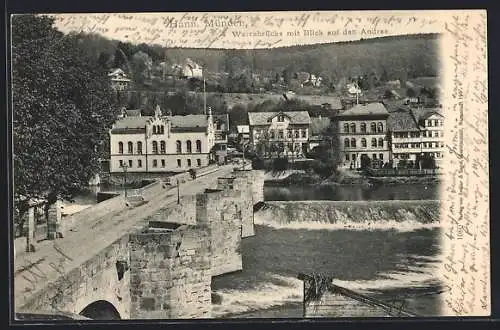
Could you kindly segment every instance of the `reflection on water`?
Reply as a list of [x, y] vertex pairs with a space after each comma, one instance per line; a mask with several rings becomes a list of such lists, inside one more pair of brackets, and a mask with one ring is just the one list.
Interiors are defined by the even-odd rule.
[[277, 201], [281, 200], [285, 201], [296, 200], [336, 200], [340, 201], [345, 200], [421, 200], [426, 199], [435, 200], [439, 199], [439, 186], [436, 184], [399, 184], [401, 185], [358, 186], [354, 185], [332, 186], [306, 186], [302, 185], [282, 187], [270, 186], [264, 186], [264, 199], [270, 201]]

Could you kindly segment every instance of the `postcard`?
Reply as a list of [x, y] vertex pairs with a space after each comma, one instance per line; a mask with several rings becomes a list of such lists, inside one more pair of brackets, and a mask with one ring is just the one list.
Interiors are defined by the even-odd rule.
[[11, 61], [13, 176], [12, 252], [14, 318], [18, 321], [63, 320], [206, 319], [392, 317], [489, 316], [491, 311], [490, 271], [487, 36], [486, 10], [426, 10], [418, 11], [338, 11], [34, 14], [11, 15]]

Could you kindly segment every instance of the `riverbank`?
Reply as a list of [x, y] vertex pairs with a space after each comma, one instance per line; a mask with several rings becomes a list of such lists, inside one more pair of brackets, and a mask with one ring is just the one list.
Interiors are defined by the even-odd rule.
[[424, 176], [408, 176], [376, 177], [368, 176], [356, 171], [350, 171], [344, 170], [337, 173], [328, 178], [321, 177], [319, 174], [298, 170], [288, 170], [279, 172], [266, 172], [265, 177], [265, 185], [278, 187], [281, 186], [300, 185], [323, 186], [358, 185], [362, 186], [385, 185], [412, 184], [439, 184], [441, 181], [441, 176], [434, 175]]

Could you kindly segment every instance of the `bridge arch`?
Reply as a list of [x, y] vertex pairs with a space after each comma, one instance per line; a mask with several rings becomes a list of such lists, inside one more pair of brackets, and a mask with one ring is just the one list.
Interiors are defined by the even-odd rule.
[[105, 300], [98, 300], [86, 306], [79, 314], [88, 318], [98, 320], [114, 320], [121, 319], [120, 314], [113, 304]]

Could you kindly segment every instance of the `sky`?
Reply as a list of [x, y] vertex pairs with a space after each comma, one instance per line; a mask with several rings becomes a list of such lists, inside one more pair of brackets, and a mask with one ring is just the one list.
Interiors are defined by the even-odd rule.
[[56, 27], [63, 32], [86, 32], [97, 33], [112, 39], [137, 43], [158, 44], [169, 47], [220, 48], [270, 48], [286, 46], [337, 42], [407, 34], [430, 33], [439, 33], [443, 31], [443, 17], [450, 17], [450, 12], [434, 11], [320, 11], [318, 12], [258, 12], [232, 13], [165, 13], [59, 14], [52, 14], [56, 19]]

